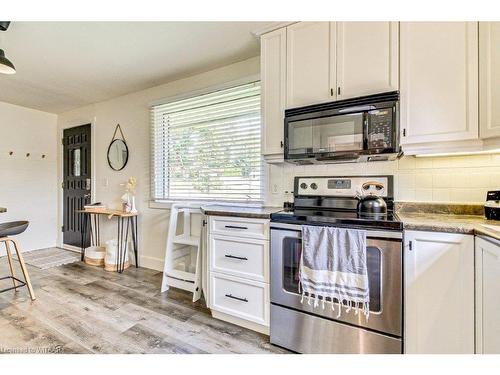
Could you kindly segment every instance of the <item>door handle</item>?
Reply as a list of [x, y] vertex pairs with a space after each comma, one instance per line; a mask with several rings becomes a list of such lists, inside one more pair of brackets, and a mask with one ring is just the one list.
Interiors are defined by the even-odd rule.
[[225, 297], [233, 299], [244, 302], [248, 302], [248, 299], [234, 296], [231, 294], [225, 294]]
[[225, 254], [225, 257], [235, 259], [241, 260], [245, 260], [245, 261], [249, 259], [245, 257], [232, 256], [234, 255], [227, 254], [226, 256]]
[[225, 228], [232, 229], [239, 229], [246, 230], [249, 228], [247, 227], [241, 226], [225, 225]]

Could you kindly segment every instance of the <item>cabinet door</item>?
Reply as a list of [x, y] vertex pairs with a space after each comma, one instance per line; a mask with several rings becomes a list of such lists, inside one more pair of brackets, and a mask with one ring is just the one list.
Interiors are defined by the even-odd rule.
[[422, 354], [452, 354], [474, 353], [474, 236], [468, 235], [434, 232], [412, 231], [405, 231], [405, 238], [405, 335], [404, 340], [406, 353]]
[[478, 26], [476, 22], [400, 22], [400, 38], [401, 60], [400, 68], [401, 80], [401, 121], [403, 132], [401, 139], [401, 144], [424, 143], [478, 139]]
[[398, 22], [337, 22], [337, 99], [373, 94], [398, 89], [398, 47], [399, 43]]
[[480, 78], [480, 138], [485, 138], [500, 137], [500, 22], [479, 22], [479, 56]]
[[284, 112], [286, 89], [286, 27], [272, 32], [262, 35], [261, 40], [261, 78], [262, 90], [261, 95], [262, 117], [262, 154], [266, 155], [283, 153]]
[[476, 237], [476, 352], [487, 354], [500, 354], [500, 241], [492, 242]]
[[327, 101], [335, 100], [335, 93], [330, 82], [335, 82], [335, 23], [323, 22], [300, 22], [287, 27], [287, 108], [298, 107]]

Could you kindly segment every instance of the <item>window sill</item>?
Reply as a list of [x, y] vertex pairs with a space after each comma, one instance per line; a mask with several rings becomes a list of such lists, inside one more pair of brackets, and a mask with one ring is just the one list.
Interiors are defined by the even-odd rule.
[[238, 202], [216, 201], [194, 201], [196, 200], [168, 201], [164, 200], [160, 201], [151, 200], [149, 203], [149, 208], [154, 209], [159, 209], [170, 210], [172, 205], [178, 203], [184, 202], [194, 206], [196, 205], [203, 206], [213, 205], [226, 206], [238, 207], [255, 208], [260, 208], [264, 206], [263, 203], [252, 203]]

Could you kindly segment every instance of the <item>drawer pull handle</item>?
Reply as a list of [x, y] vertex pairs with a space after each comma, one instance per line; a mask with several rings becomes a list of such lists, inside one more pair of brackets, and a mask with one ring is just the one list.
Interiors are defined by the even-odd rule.
[[225, 228], [232, 229], [239, 229], [246, 230], [249, 228], [247, 227], [241, 226], [225, 225]]
[[231, 255], [229, 254], [230, 255], [225, 255], [225, 257], [235, 259], [241, 260], [245, 260], [245, 261], [249, 259], [245, 257], [240, 257]]
[[231, 294], [225, 294], [225, 297], [233, 299], [244, 302], [248, 302], [248, 300], [246, 298], [242, 298], [234, 296]]

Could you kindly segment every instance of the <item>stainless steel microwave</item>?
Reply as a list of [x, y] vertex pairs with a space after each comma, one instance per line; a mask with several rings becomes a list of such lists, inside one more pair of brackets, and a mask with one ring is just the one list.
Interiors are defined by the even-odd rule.
[[393, 160], [401, 155], [399, 140], [399, 91], [384, 93], [291, 109], [285, 111], [284, 128], [284, 157], [286, 161], [299, 164], [358, 162], [366, 161]]

